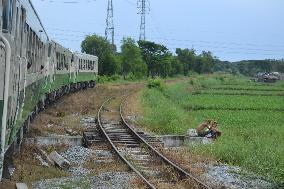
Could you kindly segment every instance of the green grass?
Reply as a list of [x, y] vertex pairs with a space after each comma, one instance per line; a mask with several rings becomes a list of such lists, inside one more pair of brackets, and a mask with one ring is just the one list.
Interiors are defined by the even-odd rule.
[[243, 110], [248, 110], [246, 109], [255, 110], [280, 110], [284, 111], [284, 99], [283, 97], [273, 96], [268, 97], [264, 96], [247, 96], [237, 95], [233, 96], [223, 95], [205, 94], [202, 94], [198, 95], [186, 95], [180, 103], [184, 108], [189, 109], [197, 110], [202, 109], [216, 109]]
[[239, 90], [217, 89], [203, 89], [195, 92], [194, 94], [208, 94], [225, 95], [238, 95], [255, 96], [284, 96], [284, 91], [266, 91], [248, 90]]
[[232, 90], [237, 90], [260, 91], [277, 91], [284, 92], [284, 86], [262, 85], [217, 85], [215, 86], [211, 86], [213, 87], [208, 86], [206, 87], [213, 89]]
[[[185, 134], [188, 128], [195, 128], [205, 119], [213, 119], [218, 121], [219, 127], [223, 132], [223, 136], [212, 145], [203, 146], [196, 149], [197, 152], [204, 153], [226, 163], [243, 167], [279, 184], [284, 184], [284, 116], [284, 97], [280, 96], [264, 96], [268, 94], [275, 94], [284, 89], [284, 81], [273, 84], [255, 83], [245, 78], [241, 77], [239, 81], [237, 77], [226, 75], [205, 75], [191, 78], [189, 82], [169, 86], [164, 92], [146, 88], [141, 98], [144, 109], [144, 115], [143, 124], [154, 131], [164, 134], [174, 134], [181, 133]], [[247, 94], [243, 94], [244, 89], [248, 89]], [[222, 95], [223, 92], [231, 93], [228, 95]], [[197, 94], [201, 91], [207, 94]], [[250, 94], [257, 94], [255, 97]]]
[[[187, 115], [186, 111], [182, 109], [174, 103], [169, 101], [159, 90], [155, 89], [150, 89], [143, 91], [142, 103], [145, 108], [145, 115], [143, 121], [142, 119], [142, 124], [152, 131], [161, 134], [182, 134], [188, 129], [188, 125], [191, 121], [191, 119], [185, 115]], [[175, 126], [179, 125], [179, 127]]]

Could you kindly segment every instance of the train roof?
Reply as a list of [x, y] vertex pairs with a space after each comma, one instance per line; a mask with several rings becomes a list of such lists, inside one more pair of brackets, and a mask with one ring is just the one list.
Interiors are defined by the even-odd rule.
[[[47, 40], [49, 40], [49, 37], [45, 29], [44, 25], [43, 25], [41, 20], [36, 10], [35, 9], [33, 4], [31, 0], [22, 0], [20, 1], [24, 8], [26, 9], [27, 13], [27, 18], [28, 20], [26, 21], [30, 22], [29, 24], [31, 25], [35, 23], [31, 23], [35, 20], [31, 20], [33, 19], [28, 16], [30, 16], [29, 14], [29, 10], [32, 10], [34, 15], [35, 15], [38, 22], [39, 26], [42, 30], [46, 36]], [[36, 31], [34, 32], [38, 32], [40, 31]]]
[[94, 59], [98, 59], [98, 57], [97, 56], [84, 53], [78, 52], [74, 52], [75, 55], [82, 58], [83, 57]]

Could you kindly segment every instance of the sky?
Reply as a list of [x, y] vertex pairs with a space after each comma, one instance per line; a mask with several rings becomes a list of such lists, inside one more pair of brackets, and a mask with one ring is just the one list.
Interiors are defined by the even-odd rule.
[[[146, 39], [152, 41], [165, 45], [173, 52], [178, 48], [195, 48], [198, 54], [203, 50], [210, 51], [221, 60], [233, 61], [259, 59], [280, 59], [284, 58], [284, 0], [170, 0], [149, 0], [147, 4], [149, 8], [146, 17]], [[76, 51], [80, 51], [80, 44], [86, 35], [95, 34], [104, 36], [106, 24], [107, 0], [32, 0], [36, 10], [44, 25], [50, 38], [58, 42], [66, 47]], [[119, 47], [123, 37], [131, 37], [137, 40], [139, 39], [140, 25], [140, 18], [139, 11], [137, 7], [137, 0], [113, 0], [114, 10], [115, 42]]]

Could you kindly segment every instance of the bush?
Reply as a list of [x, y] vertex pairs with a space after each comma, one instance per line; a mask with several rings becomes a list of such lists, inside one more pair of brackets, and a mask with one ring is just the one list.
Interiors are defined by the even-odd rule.
[[104, 76], [98, 76], [97, 79], [97, 83], [103, 84], [104, 83], [109, 82], [116, 81], [120, 79], [120, 76], [118, 75], [107, 76], [103, 75]]
[[195, 83], [193, 79], [190, 79], [189, 83], [191, 84], [189, 85], [194, 85]]
[[126, 80], [131, 81], [133, 81], [137, 79], [135, 75], [133, 73], [129, 73], [126, 77]]
[[120, 76], [118, 75], [112, 75], [112, 77], [111, 75], [109, 79], [112, 81], [116, 81], [120, 79]]
[[154, 88], [160, 90], [160, 91], [164, 91], [166, 87], [164, 82], [159, 78], [155, 78], [157, 79], [149, 79], [147, 83], [147, 87], [150, 89]]
[[108, 81], [108, 77], [106, 76], [98, 76], [97, 79], [97, 83], [103, 84], [104, 83]]

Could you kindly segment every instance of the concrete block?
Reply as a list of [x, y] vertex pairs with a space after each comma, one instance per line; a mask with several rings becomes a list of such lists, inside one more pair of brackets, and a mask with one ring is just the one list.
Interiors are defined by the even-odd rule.
[[188, 132], [187, 132], [189, 137], [197, 137], [198, 135], [196, 129], [189, 129]]
[[24, 183], [16, 183], [16, 189], [28, 189], [28, 186]]
[[77, 146], [82, 146], [83, 142], [83, 137], [81, 136], [51, 136], [49, 137], [43, 137], [29, 138], [25, 139], [25, 144], [30, 145], [42, 146], [57, 145]]
[[213, 141], [213, 139], [204, 137], [186, 137], [185, 140], [185, 144], [187, 144], [191, 146], [199, 145], [204, 144], [211, 144]]
[[49, 154], [49, 158], [54, 161], [56, 165], [60, 167], [60, 168], [65, 170], [69, 168], [70, 168], [70, 163], [69, 161], [65, 159], [55, 151], [54, 151]]
[[163, 142], [165, 148], [166, 147], [179, 147], [183, 145], [184, 144], [184, 140], [185, 136], [181, 135], [164, 135], [159, 137], [162, 142]]
[[53, 165], [54, 165], [54, 163], [49, 157], [46, 151], [45, 151], [41, 149], [40, 148], [40, 153], [44, 160], [46, 160], [48, 164]]

